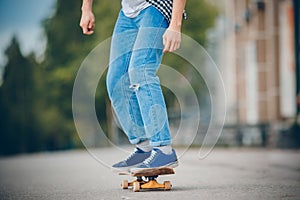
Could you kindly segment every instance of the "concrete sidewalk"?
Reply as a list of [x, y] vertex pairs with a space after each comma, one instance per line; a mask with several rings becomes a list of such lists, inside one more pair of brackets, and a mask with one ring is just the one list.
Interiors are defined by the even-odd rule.
[[[135, 200], [148, 199], [177, 200], [194, 199], [211, 200], [220, 199], [224, 200], [261, 199], [296, 199], [300, 199], [300, 151], [256, 149], [238, 149], [234, 148], [224, 149], [216, 148], [205, 160], [198, 160], [198, 149], [191, 149], [182, 155], [180, 159], [180, 166], [175, 169], [176, 175], [161, 177], [159, 181], [170, 180], [173, 185], [172, 191], [152, 191], [135, 193], [130, 190], [122, 190], [120, 186], [122, 179], [131, 179], [131, 177], [117, 175], [94, 159], [88, 152], [83, 150], [77, 151], [31, 154], [0, 159], [0, 199], [88, 199], [107, 200], [130, 199]], [[124, 157], [126, 153], [114, 148], [94, 149], [95, 154], [103, 163], [110, 164]], [[182, 153], [179, 148], [178, 155]]]

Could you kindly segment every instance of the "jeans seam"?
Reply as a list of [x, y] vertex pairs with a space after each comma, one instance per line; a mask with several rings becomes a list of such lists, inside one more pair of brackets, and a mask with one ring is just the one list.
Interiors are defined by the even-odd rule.
[[[128, 96], [126, 91], [123, 90], [129, 89], [125, 87], [129, 87], [123, 82], [122, 86], [123, 93], [126, 99], [126, 103], [127, 101], [129, 106], [128, 110], [130, 117], [130, 121], [132, 125], [132, 126], [136, 126], [135, 125], [136, 118], [131, 111], [133, 110], [133, 106], [132, 106], [133, 104], [130, 97]], [[125, 71], [124, 75], [125, 74], [127, 73], [128, 76], [128, 71], [130, 60], [132, 53], [128, 53], [127, 57], [126, 58], [126, 63], [125, 63], [127, 67], [125, 68], [124, 73]], [[133, 135], [136, 135], [136, 129], [130, 129], [133, 131]]]
[[[147, 92], [151, 98], [151, 105], [153, 106], [154, 102], [153, 104], [153, 96], [150, 89], [149, 88], [148, 84], [149, 80], [148, 81], [146, 74], [146, 70], [144, 66], [143, 69], [144, 73], [143, 73], [146, 84]], [[158, 128], [157, 127], [157, 116], [154, 111], [153, 116], [154, 118], [154, 122], [152, 123], [156, 123], [154, 125], [154, 131], [156, 132]], [[159, 34], [157, 31], [153, 41], [152, 46], [154, 46], [156, 40]], [[154, 28], [159, 28], [159, 29], [161, 28], [163, 23], [165, 19], [163, 18], [161, 21], [160, 25], [157, 27]], [[153, 48], [149, 48], [148, 52], [145, 55], [148, 55], [151, 51], [155, 50]], [[143, 61], [144, 64], [146, 60], [146, 56], [145, 57]], [[157, 63], [158, 62], [154, 63], [157, 64]], [[151, 108], [150, 106], [149, 110]], [[155, 132], [154, 134], [156, 134]]]

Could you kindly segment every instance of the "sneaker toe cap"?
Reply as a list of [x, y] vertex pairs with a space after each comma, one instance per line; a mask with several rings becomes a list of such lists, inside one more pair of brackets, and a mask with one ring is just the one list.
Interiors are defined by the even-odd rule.
[[117, 163], [111, 166], [114, 168], [127, 167], [127, 166], [126, 162], [122, 161], [118, 163]]

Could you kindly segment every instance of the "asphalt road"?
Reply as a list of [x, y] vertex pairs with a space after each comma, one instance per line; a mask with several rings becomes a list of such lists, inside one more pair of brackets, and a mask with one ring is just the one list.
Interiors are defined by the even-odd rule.
[[[300, 151], [257, 149], [244, 148], [240, 149], [222, 149], [216, 148], [206, 159], [198, 160], [198, 149], [191, 149], [182, 155], [180, 148], [177, 152], [181, 155], [180, 166], [175, 169], [176, 175], [162, 176], [159, 181], [170, 180], [173, 185], [172, 191], [150, 191], [134, 192], [130, 190], [122, 190], [120, 184], [123, 179], [133, 179], [126, 176], [119, 176], [100, 163], [85, 150], [23, 155], [5, 158], [0, 158], [0, 199], [36, 199], [40, 200], [49, 199], [78, 199], [117, 200], [121, 199], [126, 200], [156, 199], [171, 200], [199, 199], [204, 200], [216, 199], [229, 200], [257, 199], [262, 200], [268, 199], [300, 200]], [[110, 164], [124, 157], [127, 154], [115, 148], [95, 149], [93, 154], [105, 164]]]

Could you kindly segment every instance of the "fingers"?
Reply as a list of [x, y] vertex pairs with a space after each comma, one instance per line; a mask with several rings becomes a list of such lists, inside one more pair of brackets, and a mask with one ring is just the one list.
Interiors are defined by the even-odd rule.
[[170, 46], [170, 52], [172, 52], [176, 50], [177, 48], [177, 41], [173, 41]]
[[180, 47], [181, 39], [181, 33], [176, 31], [168, 30], [168, 28], [163, 36], [163, 43], [164, 47], [163, 51], [164, 53], [168, 52], [172, 52], [176, 50]]
[[90, 35], [91, 34], [94, 32], [95, 22], [94, 21], [90, 21], [88, 25], [87, 32], [86, 34]]
[[90, 35], [94, 33], [94, 31], [95, 23], [92, 21], [87, 22], [89, 23], [83, 23], [80, 25], [82, 29], [83, 33], [83, 34]]
[[171, 45], [171, 41], [167, 39], [165, 39], [164, 47], [163, 52], [164, 53], [171, 51], [170, 50]]
[[83, 34], [90, 35], [94, 33], [95, 21], [95, 19], [93, 13], [87, 13], [89, 14], [83, 13], [81, 18], [80, 25], [81, 29], [82, 27]]
[[164, 43], [164, 47], [163, 51], [164, 53], [168, 52], [172, 52], [178, 49], [179, 49], [180, 45], [180, 41], [165, 40], [167, 41]]

